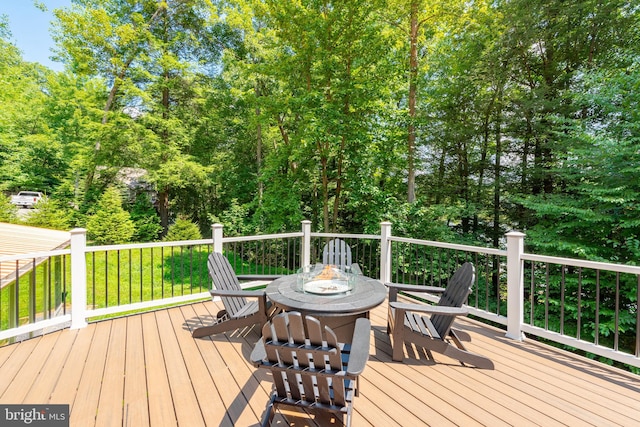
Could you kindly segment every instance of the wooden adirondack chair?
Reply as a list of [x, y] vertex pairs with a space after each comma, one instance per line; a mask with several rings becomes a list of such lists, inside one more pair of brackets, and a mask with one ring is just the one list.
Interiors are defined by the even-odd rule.
[[309, 316], [304, 317], [298, 312], [285, 312], [275, 316], [263, 328], [261, 340], [257, 342], [250, 359], [256, 367], [270, 371], [274, 382], [273, 391], [262, 421], [263, 426], [269, 425], [273, 420], [277, 407], [281, 405], [302, 408], [306, 411], [328, 411], [336, 416], [342, 424], [346, 415], [346, 425], [350, 426], [352, 414], [353, 399], [358, 393], [358, 378], [365, 368], [369, 355], [370, 333], [371, 323], [366, 317], [357, 319], [352, 341], [349, 345], [339, 344], [332, 330], [326, 326], [323, 332], [319, 320]]
[[213, 297], [220, 296], [225, 308], [217, 313], [217, 318], [214, 324], [195, 329], [192, 333], [193, 338], [198, 338], [257, 324], [263, 325], [267, 322], [271, 313], [271, 309], [264, 290], [251, 291], [242, 289], [238, 278], [249, 278], [255, 280], [273, 280], [278, 276], [237, 276], [228, 260], [223, 254], [214, 252], [209, 255], [208, 266], [209, 274], [213, 282], [213, 288], [210, 292]]
[[[388, 283], [389, 293], [389, 308], [387, 330], [392, 342], [392, 357], [394, 361], [402, 361], [404, 357], [404, 343], [412, 343], [425, 349], [433, 359], [431, 352], [437, 352], [458, 360], [464, 365], [471, 365], [479, 368], [494, 369], [493, 362], [486, 357], [470, 352], [464, 346], [462, 341], [471, 341], [470, 334], [451, 328], [456, 316], [465, 316], [467, 311], [463, 306], [467, 299], [473, 285], [475, 276], [475, 270], [472, 263], [464, 263], [449, 280], [446, 288]], [[401, 303], [397, 301], [397, 291], [436, 293], [442, 293], [438, 305]]]
[[358, 264], [352, 262], [352, 254], [350, 246], [344, 241], [340, 239], [333, 239], [326, 243], [323, 248], [323, 264], [332, 264], [344, 270], [348, 268], [358, 275], [362, 273]]

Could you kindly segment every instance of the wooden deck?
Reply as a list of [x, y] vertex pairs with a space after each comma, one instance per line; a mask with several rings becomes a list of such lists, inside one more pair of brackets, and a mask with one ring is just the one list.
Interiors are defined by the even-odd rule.
[[[69, 244], [70, 236], [70, 232], [0, 222], [0, 257], [35, 252], [44, 252], [63, 248]], [[32, 260], [26, 259], [18, 261], [4, 262], [0, 262], [0, 289], [15, 280], [16, 270], [20, 271], [25, 268], [30, 269]]]
[[[65, 330], [0, 348], [0, 404], [30, 404], [65, 403], [71, 406], [71, 426], [252, 426], [258, 423], [263, 413], [271, 385], [264, 373], [256, 370], [246, 361], [258, 334], [251, 329], [204, 339], [191, 339], [190, 328], [210, 321], [217, 308], [213, 301], [95, 323], [82, 330]], [[504, 332], [464, 319], [457, 325], [470, 332], [473, 339], [468, 348], [491, 357], [497, 367], [494, 371], [478, 370], [437, 355], [437, 364], [413, 351], [404, 363], [391, 362], [389, 341], [385, 333], [386, 309], [385, 304], [372, 312], [372, 343], [369, 362], [361, 380], [361, 394], [355, 401], [353, 426], [483, 425], [488, 426], [530, 426], [640, 425], [640, 377], [617, 370], [529, 341], [519, 343], [504, 338]], [[292, 418], [289, 425], [308, 425], [307, 418]]]

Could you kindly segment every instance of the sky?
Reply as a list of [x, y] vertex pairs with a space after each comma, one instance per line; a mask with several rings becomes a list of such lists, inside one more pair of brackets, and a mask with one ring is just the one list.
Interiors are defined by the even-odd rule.
[[34, 6], [34, 0], [0, 0], [0, 14], [8, 17], [11, 34], [11, 41], [21, 50], [23, 59], [29, 62], [38, 62], [47, 67], [56, 71], [62, 71], [62, 64], [54, 62], [49, 59], [52, 54], [50, 50], [54, 45], [49, 32], [50, 22], [53, 18], [53, 9], [71, 6], [71, 0], [37, 0], [46, 6], [47, 12], [43, 12]]

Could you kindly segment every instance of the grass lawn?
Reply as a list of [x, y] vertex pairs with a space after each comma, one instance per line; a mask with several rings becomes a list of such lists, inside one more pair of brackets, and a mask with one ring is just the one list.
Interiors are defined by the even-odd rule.
[[[93, 309], [199, 293], [209, 290], [211, 285], [207, 268], [207, 258], [211, 250], [211, 245], [193, 245], [189, 246], [145, 248], [92, 252], [87, 254], [87, 306]], [[0, 330], [6, 329], [51, 317], [63, 309], [63, 295], [71, 296], [70, 256], [58, 256], [49, 258], [2, 288], [0, 292]], [[226, 253], [237, 274], [291, 274], [290, 270], [284, 268], [268, 267], [243, 260], [238, 254]], [[16, 288], [18, 305], [16, 318]]]

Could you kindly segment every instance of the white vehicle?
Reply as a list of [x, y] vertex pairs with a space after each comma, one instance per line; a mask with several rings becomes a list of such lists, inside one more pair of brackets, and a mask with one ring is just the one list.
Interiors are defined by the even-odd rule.
[[42, 199], [43, 195], [41, 192], [27, 191], [21, 191], [16, 195], [11, 196], [11, 203], [16, 206], [28, 208], [33, 208], [36, 203]]

